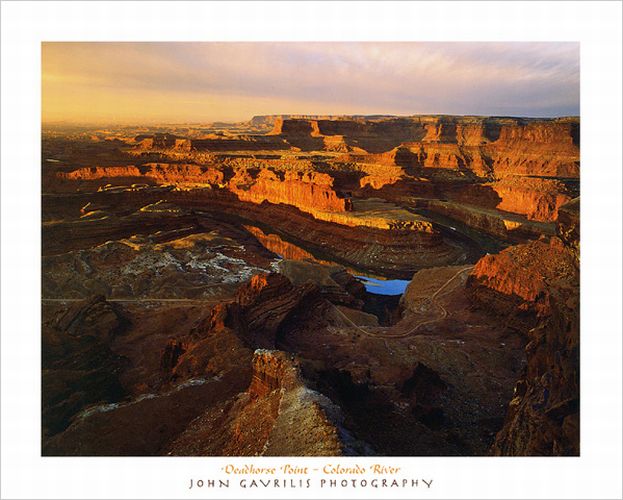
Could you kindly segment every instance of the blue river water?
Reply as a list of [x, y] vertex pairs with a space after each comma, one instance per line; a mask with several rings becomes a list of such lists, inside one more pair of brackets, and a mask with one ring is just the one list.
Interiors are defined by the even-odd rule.
[[380, 295], [402, 295], [410, 281], [409, 280], [387, 279], [388, 280], [374, 278], [365, 276], [356, 276], [357, 279], [363, 283], [368, 292]]

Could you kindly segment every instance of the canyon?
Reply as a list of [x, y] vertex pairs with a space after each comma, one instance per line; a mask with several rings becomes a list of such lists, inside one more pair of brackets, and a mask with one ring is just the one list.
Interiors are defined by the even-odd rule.
[[103, 456], [195, 455], [270, 456], [391, 455], [396, 456], [579, 455], [579, 347], [580, 119], [458, 116], [342, 116], [278, 115], [254, 117], [246, 123], [192, 126], [44, 127], [42, 140], [42, 452], [46, 456]]

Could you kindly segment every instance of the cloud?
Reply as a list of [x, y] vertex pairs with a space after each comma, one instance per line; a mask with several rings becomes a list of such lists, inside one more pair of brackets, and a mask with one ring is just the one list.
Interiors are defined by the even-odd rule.
[[242, 120], [256, 114], [279, 113], [380, 113], [403, 114], [429, 113], [543, 116], [579, 114], [579, 43], [415, 43], [372, 42], [364, 43], [246, 43], [44, 43], [42, 64], [44, 119], [104, 119], [125, 121], [139, 119], [185, 121]]

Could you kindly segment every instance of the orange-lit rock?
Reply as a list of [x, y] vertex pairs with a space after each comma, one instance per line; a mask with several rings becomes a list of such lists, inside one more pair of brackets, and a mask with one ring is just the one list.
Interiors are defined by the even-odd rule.
[[276, 119], [272, 134], [281, 136], [296, 146], [296, 142], [308, 149], [323, 149], [326, 139], [332, 137], [339, 138], [342, 151], [357, 149], [372, 153], [386, 152], [406, 144], [411, 154], [404, 155], [397, 161], [419, 167], [471, 170], [479, 176], [491, 176], [499, 178], [512, 174], [554, 176], [575, 178], [579, 177], [579, 122], [574, 118], [548, 120], [500, 118], [460, 117], [435, 117], [419, 116], [406, 118], [383, 118], [375, 120], [347, 119], [332, 120]]
[[[434, 116], [347, 116], [277, 115], [253, 118], [250, 122], [143, 126], [45, 132], [42, 143], [43, 213], [43, 455], [392, 455], [572, 455], [578, 453], [579, 203], [579, 168], [579, 120]], [[83, 298], [99, 294], [107, 298], [82, 302]]]
[[253, 371], [252, 380], [248, 392], [252, 398], [262, 397], [273, 391], [281, 389], [291, 389], [297, 383], [298, 371], [291, 357], [286, 353], [279, 351], [272, 351], [260, 349], [255, 351], [253, 359]]
[[512, 304], [511, 308], [517, 306], [524, 310], [532, 309], [539, 314], [547, 314], [548, 298], [552, 283], [577, 279], [578, 268], [574, 256], [566, 249], [560, 239], [553, 236], [549, 242], [540, 240], [510, 247], [497, 254], [484, 256], [479, 260], [470, 276], [469, 285], [474, 292], [474, 297], [484, 305], [507, 303]]
[[352, 209], [349, 198], [340, 197], [333, 187], [333, 178], [327, 174], [315, 172], [294, 172], [290, 171], [280, 172], [262, 168], [256, 176], [246, 171], [240, 171], [230, 180], [230, 188], [241, 200], [260, 203], [267, 201], [275, 204], [284, 203], [295, 206], [305, 211], [311, 212], [316, 211], [342, 212]]
[[174, 184], [183, 187], [213, 185], [222, 183], [224, 178], [222, 171], [211, 167], [189, 164], [145, 163], [139, 167], [135, 166], [90, 167], [78, 169], [67, 173], [61, 172], [57, 174], [60, 179], [75, 181], [91, 181], [105, 179], [125, 179], [137, 182], [146, 181], [162, 184]]
[[96, 180], [105, 178], [126, 177], [141, 177], [142, 173], [138, 167], [131, 165], [126, 166], [112, 167], [93, 167], [83, 168], [69, 172], [60, 172], [56, 175], [61, 179], [72, 180]]
[[525, 215], [529, 220], [546, 221], [555, 221], [558, 216], [558, 210], [561, 206], [570, 201], [571, 197], [562, 183], [556, 180], [527, 177], [510, 176], [490, 185], [501, 199], [496, 208], [506, 211]]
[[497, 272], [499, 280], [484, 280], [503, 293], [508, 293], [512, 289], [523, 294], [539, 313], [537, 324], [528, 333], [528, 343], [526, 347], [527, 364], [515, 386], [513, 398], [510, 403], [503, 428], [497, 435], [492, 451], [497, 455], [567, 455], [576, 456], [580, 454], [579, 328], [579, 279], [578, 242], [574, 240], [574, 231], [579, 228], [579, 220], [563, 233], [566, 242], [553, 238], [548, 249], [542, 244], [533, 244], [533, 249], [517, 248], [512, 252], [523, 267], [526, 277], [532, 284], [531, 289], [520, 290], [506, 281], [513, 279], [524, 281], [524, 274], [517, 275], [513, 267], [515, 263], [501, 261]]

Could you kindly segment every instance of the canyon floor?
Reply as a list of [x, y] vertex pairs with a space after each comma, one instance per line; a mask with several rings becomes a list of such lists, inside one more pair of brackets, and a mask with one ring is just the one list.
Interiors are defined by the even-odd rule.
[[390, 117], [274, 116], [256, 117], [245, 123], [104, 128], [57, 126], [43, 127], [42, 146], [42, 453], [47, 456], [242, 455], [314, 456], [325, 455], [455, 456], [579, 454], [579, 120], [434, 116]]

